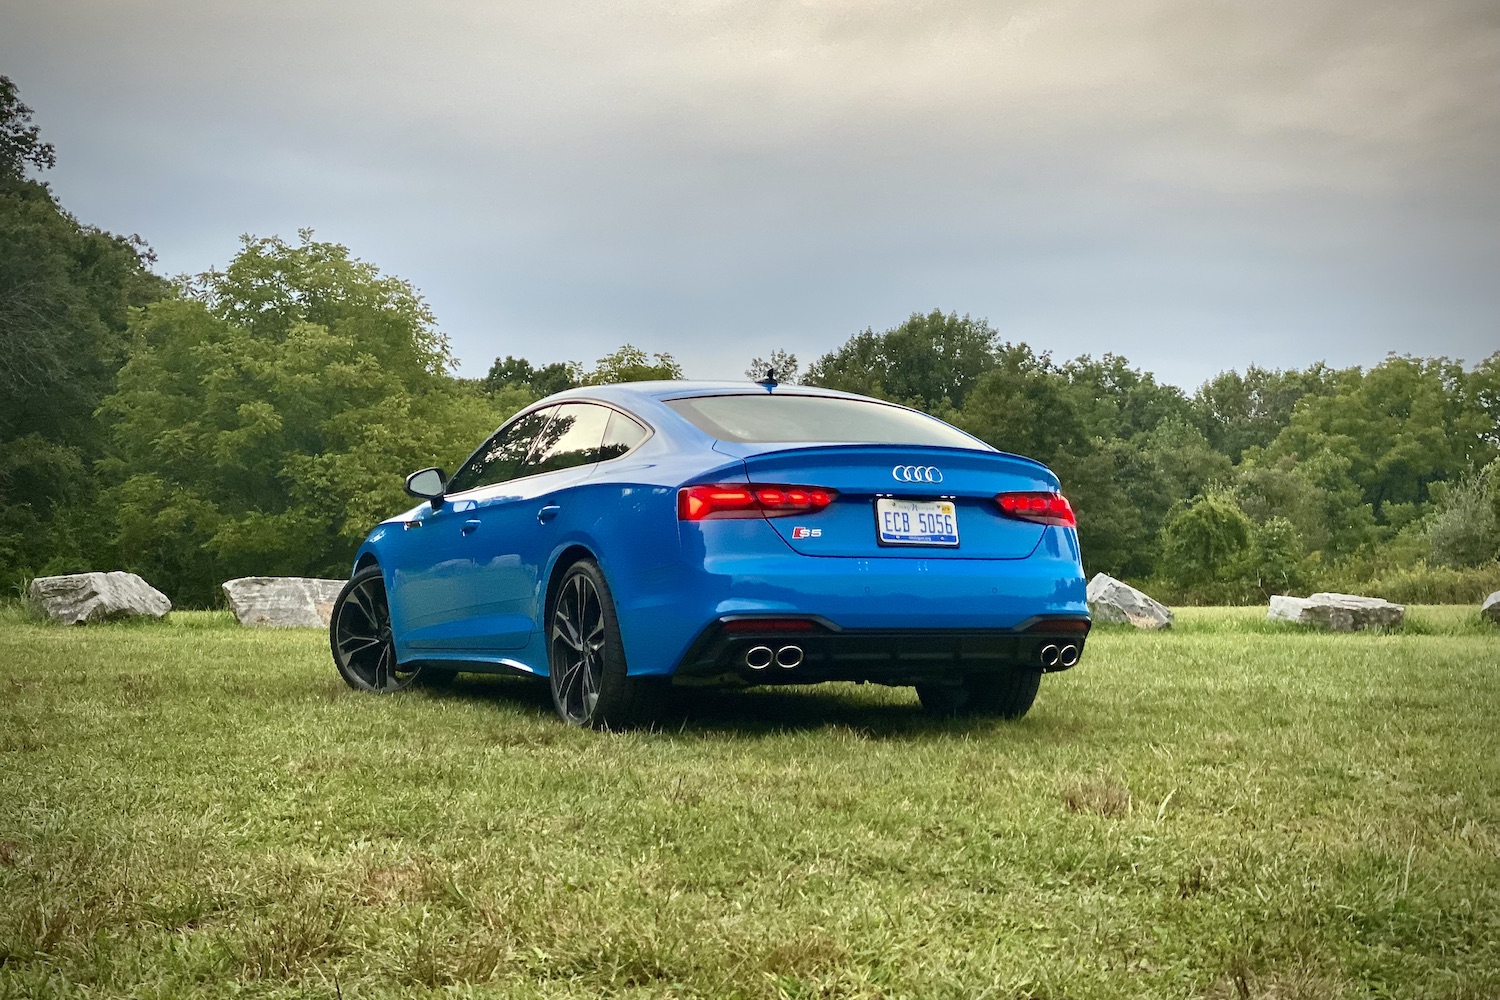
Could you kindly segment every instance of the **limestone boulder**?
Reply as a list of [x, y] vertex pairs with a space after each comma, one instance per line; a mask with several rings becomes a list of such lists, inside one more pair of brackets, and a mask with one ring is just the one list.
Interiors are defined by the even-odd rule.
[[138, 617], [163, 618], [171, 609], [171, 601], [136, 574], [114, 571], [43, 577], [32, 580], [28, 595], [28, 604], [34, 613], [58, 623], [80, 625]]
[[1314, 626], [1330, 631], [1345, 632], [1356, 631], [1374, 627], [1385, 628], [1400, 628], [1404, 621], [1404, 606], [1389, 602], [1383, 599], [1332, 593], [1317, 593], [1308, 598], [1279, 595], [1271, 597], [1268, 615], [1269, 621], [1285, 621]]
[[1087, 584], [1087, 599], [1091, 615], [1095, 621], [1108, 623], [1129, 624], [1137, 628], [1153, 630], [1167, 628], [1173, 623], [1173, 612], [1144, 593], [1103, 573], [1098, 573]]
[[242, 625], [253, 627], [294, 628], [324, 628], [328, 626], [334, 603], [346, 581], [312, 578], [286, 577], [249, 577], [226, 581], [221, 586], [229, 606]]
[[1493, 624], [1500, 625], [1500, 591], [1496, 591], [1486, 598], [1481, 607], [1481, 615]]

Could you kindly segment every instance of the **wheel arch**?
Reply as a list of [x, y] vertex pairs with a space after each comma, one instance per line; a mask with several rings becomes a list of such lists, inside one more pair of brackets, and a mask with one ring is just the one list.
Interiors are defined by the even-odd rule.
[[586, 559], [600, 566], [600, 573], [604, 572], [597, 555], [592, 549], [580, 542], [575, 541], [567, 545], [554, 557], [543, 596], [541, 629], [545, 634], [552, 612], [553, 604], [561, 578], [568, 568], [582, 559]]
[[353, 568], [353, 572], [357, 573], [373, 566], [379, 566], [380, 562], [376, 554], [371, 551], [365, 551], [358, 556]]

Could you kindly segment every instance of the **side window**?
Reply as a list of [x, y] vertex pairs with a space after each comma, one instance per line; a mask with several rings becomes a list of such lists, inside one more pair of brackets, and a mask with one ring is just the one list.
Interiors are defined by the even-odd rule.
[[547, 424], [556, 407], [548, 407], [526, 415], [503, 428], [470, 457], [450, 480], [446, 492], [452, 494], [508, 481], [522, 474], [522, 465], [539, 434]]
[[607, 461], [624, 455], [635, 448], [649, 436], [649, 431], [635, 420], [617, 411], [611, 411], [600, 452], [599, 461]]
[[531, 460], [526, 463], [524, 474], [528, 475], [556, 471], [598, 462], [601, 443], [612, 411], [604, 407], [587, 403], [563, 403], [554, 408], [554, 417], [541, 434]]

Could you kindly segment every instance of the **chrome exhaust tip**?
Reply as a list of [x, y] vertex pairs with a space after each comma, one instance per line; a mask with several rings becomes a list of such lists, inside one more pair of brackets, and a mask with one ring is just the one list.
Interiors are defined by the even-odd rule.
[[776, 654], [776, 662], [779, 667], [786, 669], [792, 669], [798, 667], [803, 662], [804, 654], [801, 646], [791, 645], [780, 647]]
[[1078, 662], [1080, 653], [1079, 649], [1076, 645], [1068, 644], [1060, 650], [1057, 661], [1060, 666], [1066, 667], [1070, 667], [1074, 665]]
[[1040, 650], [1040, 660], [1043, 666], [1048, 668], [1058, 665], [1060, 653], [1058, 646], [1049, 643]]
[[749, 648], [744, 655], [744, 664], [752, 670], [762, 670], [768, 667], [773, 662], [774, 654], [770, 647], [763, 645], [759, 645]]

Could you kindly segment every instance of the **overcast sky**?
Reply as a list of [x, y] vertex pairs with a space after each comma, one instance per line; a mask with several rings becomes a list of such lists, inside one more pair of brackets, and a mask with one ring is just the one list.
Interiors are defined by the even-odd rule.
[[1007, 3], [536, 0], [532, 3], [274, 0], [0, 0], [0, 71], [13, 79], [60, 160], [47, 179], [81, 220], [150, 240], [166, 273], [196, 272], [229, 261], [241, 233], [292, 236], [304, 226], [413, 283], [427, 296], [468, 375], [482, 374], [496, 355], [591, 361], [624, 342], [677, 356], [691, 377], [740, 377], [750, 357], [783, 346], [808, 361], [868, 326], [881, 330], [932, 307], [987, 318], [1004, 336], [1062, 356], [1113, 351], [1189, 390], [1225, 367], [1377, 364], [1388, 350], [1477, 360], [1500, 348], [1500, 2], [1131, 0]]

